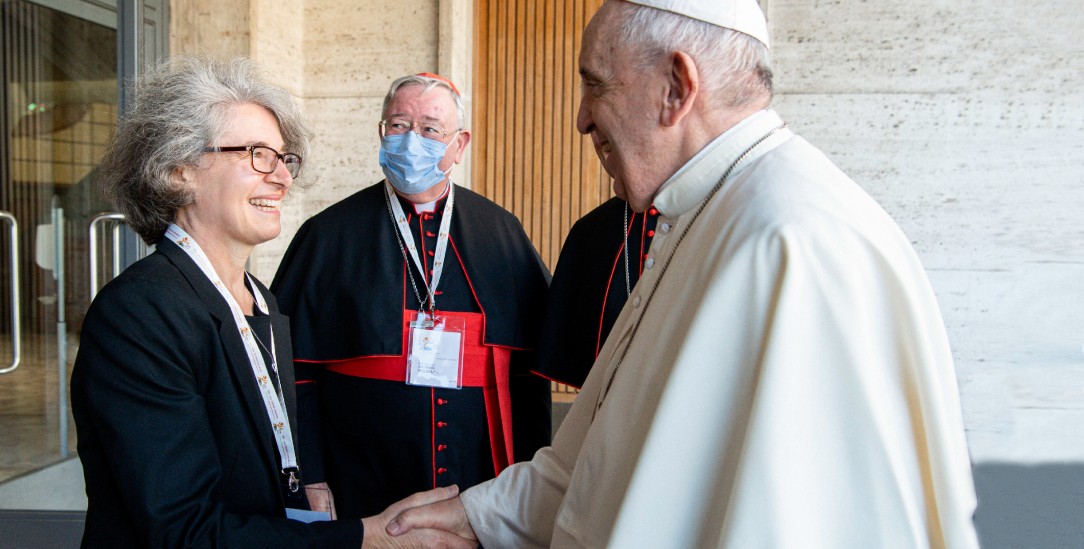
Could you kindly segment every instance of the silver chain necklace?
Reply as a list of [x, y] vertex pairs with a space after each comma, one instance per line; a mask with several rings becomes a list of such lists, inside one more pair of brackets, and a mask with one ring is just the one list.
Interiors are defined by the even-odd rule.
[[629, 256], [628, 248], [629, 246], [628, 237], [629, 231], [628, 216], [629, 204], [626, 202], [623, 207], [624, 219], [623, 229], [624, 255], [624, 264], [626, 292], [626, 297], [631, 296], [630, 271]]
[[276, 380], [278, 380], [277, 358], [268, 348], [262, 341], [255, 329], [250, 327], [251, 332], [255, 340], [259, 345], [267, 354], [271, 360], [271, 367], [276, 376]]
[[[275, 377], [277, 393], [278, 397], [284, 401], [284, 397], [280, 375], [277, 366], [277, 358], [276, 354], [271, 352], [265, 344], [263, 343], [256, 330], [249, 325], [249, 329], [254, 339], [267, 355], [270, 359], [270, 363], [271, 369]], [[291, 491], [296, 491], [294, 485], [291, 481]], [[269, 323], [269, 330], [271, 331], [273, 339], [273, 327], [272, 328]]]

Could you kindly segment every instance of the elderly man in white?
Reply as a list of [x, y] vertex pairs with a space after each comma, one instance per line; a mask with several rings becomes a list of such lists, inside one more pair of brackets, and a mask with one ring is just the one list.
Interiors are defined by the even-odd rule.
[[407, 511], [387, 526], [392, 535], [425, 525], [445, 528], [490, 547], [969, 548], [978, 546], [971, 518], [976, 504], [952, 359], [940, 312], [923, 269], [907, 239], [880, 206], [807, 141], [795, 135], [769, 106], [772, 95], [766, 22], [755, 0], [607, 0], [585, 30], [580, 60], [583, 94], [577, 129], [590, 136], [618, 195], [640, 211], [653, 204], [661, 213], [645, 269], [552, 446], [453, 499]]

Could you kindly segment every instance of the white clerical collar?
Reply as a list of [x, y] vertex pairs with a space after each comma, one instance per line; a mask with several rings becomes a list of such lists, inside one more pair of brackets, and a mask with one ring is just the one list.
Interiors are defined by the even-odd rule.
[[416, 203], [411, 203], [414, 209], [414, 214], [429, 213], [433, 212], [436, 210], [438, 202], [447, 197], [450, 188], [452, 184], [450, 180], [446, 186], [445, 191], [441, 196], [430, 202], [418, 204]]
[[[749, 116], [713, 140], [670, 177], [661, 187], [654, 199], [653, 205], [666, 216], [677, 217], [701, 203], [730, 166], [756, 141], [775, 128], [782, 124], [782, 120], [774, 110], [766, 109]], [[771, 148], [766, 142], [740, 165], [736, 167], [731, 177], [738, 173], [754, 159]], [[793, 135], [788, 129], [777, 133], [772, 137], [780, 142]]]
[[433, 201], [421, 204], [413, 204], [414, 208], [416, 214], [431, 212], [435, 211], [437, 203], [440, 199], [438, 199]]

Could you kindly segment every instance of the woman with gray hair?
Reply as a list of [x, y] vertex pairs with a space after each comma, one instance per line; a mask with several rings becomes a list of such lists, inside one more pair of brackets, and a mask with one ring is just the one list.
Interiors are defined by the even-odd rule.
[[[253, 248], [280, 233], [280, 208], [307, 155], [307, 134], [295, 103], [286, 92], [264, 80], [250, 61], [219, 62], [179, 57], [148, 73], [135, 87], [134, 109], [120, 120], [100, 168], [102, 187], [133, 229], [157, 251], [133, 265], [102, 290], [86, 315], [71, 383], [73, 409], [89, 501], [83, 547], [360, 547], [364, 526], [358, 521], [308, 523], [290, 518], [309, 518], [301, 465], [297, 459], [294, 383], [289, 325], [269, 291], [244, 269]], [[373, 534], [383, 534], [380, 524], [369, 524]]]

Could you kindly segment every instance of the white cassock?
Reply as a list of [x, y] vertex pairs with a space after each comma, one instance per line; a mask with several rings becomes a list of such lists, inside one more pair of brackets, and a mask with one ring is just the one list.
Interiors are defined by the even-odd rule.
[[908, 240], [882, 208], [813, 146], [787, 129], [777, 129], [735, 167], [720, 190], [708, 196], [726, 171], [749, 147], [783, 123], [774, 111], [761, 111], [713, 141], [664, 185], [653, 202], [661, 214], [643, 273], [551, 447], [461, 495], [473, 528], [487, 549], [541, 547], [862, 548], [978, 547], [972, 519], [976, 504], [953, 364], [941, 314], [926, 276]]

